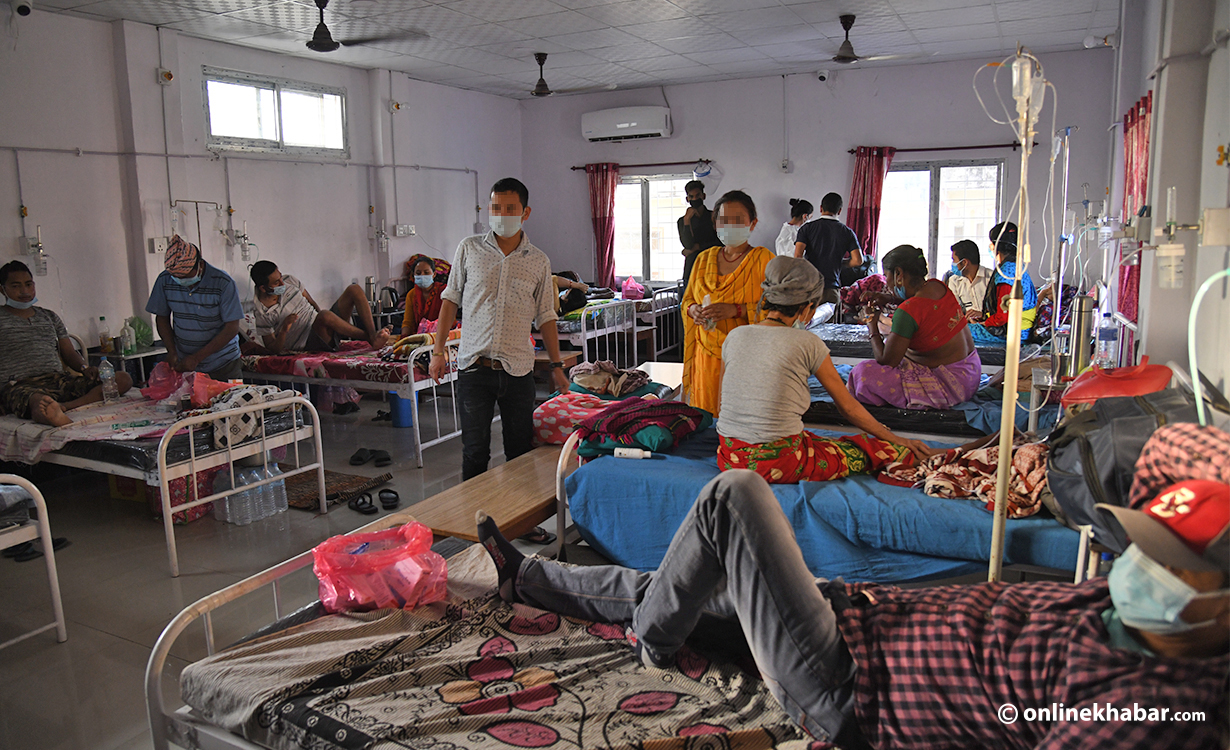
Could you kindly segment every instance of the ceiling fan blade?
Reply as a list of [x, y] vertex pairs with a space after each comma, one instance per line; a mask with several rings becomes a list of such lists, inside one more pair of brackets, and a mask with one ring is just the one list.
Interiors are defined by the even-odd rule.
[[616, 90], [619, 84], [610, 83], [609, 84], [570, 88], [566, 89], [558, 89], [553, 91], [554, 94], [562, 94], [585, 93]]
[[429, 35], [425, 32], [414, 30], [408, 30], [388, 34], [345, 40], [341, 40], [340, 44], [344, 46], [351, 46], [381, 42], [396, 41], [419, 41], [428, 39]]

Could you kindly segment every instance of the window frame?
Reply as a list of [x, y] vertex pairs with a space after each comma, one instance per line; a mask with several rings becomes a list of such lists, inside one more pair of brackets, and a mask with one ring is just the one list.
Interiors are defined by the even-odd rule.
[[[928, 267], [933, 277], [941, 279], [943, 274], [938, 263], [939, 206], [940, 202], [940, 172], [943, 167], [963, 167], [994, 166], [998, 167], [996, 198], [996, 222], [1004, 221], [1003, 214], [1006, 198], [1006, 181], [1007, 159], [1003, 157], [986, 157], [988, 158], [958, 160], [958, 159], [905, 162], [894, 161], [888, 172], [930, 172], [930, 188], [928, 222], [928, 240], [927, 255]], [[979, 238], [979, 246], [986, 244]], [[884, 214], [881, 207], [881, 219]]]
[[[217, 68], [210, 66], [202, 66], [202, 90], [205, 119], [206, 149], [212, 151], [229, 151], [272, 154], [346, 160], [350, 158], [347, 90], [343, 87], [337, 87]], [[274, 90], [277, 139], [247, 138], [232, 136], [217, 136], [212, 133], [208, 84], [212, 81]], [[342, 148], [336, 149], [323, 147], [290, 145], [285, 142], [282, 113], [282, 91], [310, 94], [325, 94], [338, 96], [341, 102]]]
[[680, 280], [651, 280], [652, 274], [652, 235], [650, 221], [650, 203], [649, 182], [654, 181], [667, 181], [692, 180], [694, 176], [690, 173], [636, 174], [620, 174], [619, 185], [640, 184], [642, 273], [638, 281], [644, 285], [654, 288], [675, 286]]

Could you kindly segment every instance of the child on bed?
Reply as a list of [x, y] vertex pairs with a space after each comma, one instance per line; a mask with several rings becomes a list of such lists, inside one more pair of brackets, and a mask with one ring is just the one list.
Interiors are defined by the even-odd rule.
[[677, 651], [699, 625], [738, 621], [766, 687], [790, 717], [818, 741], [811, 748], [1077, 748], [1224, 748], [1230, 618], [1230, 491], [1224, 483], [1192, 479], [1169, 487], [1136, 510], [1100, 505], [1119, 520], [1134, 541], [1108, 575], [1080, 583], [994, 583], [910, 589], [815, 579], [807, 568], [783, 509], [764, 479], [749, 471], [722, 473], [706, 485], [674, 537], [657, 571], [648, 573], [617, 566], [570, 566], [522, 554], [504, 539], [494, 521], [479, 511], [476, 534], [496, 564], [501, 598], [577, 618], [622, 625], [639, 661], [647, 668], [671, 669]]
[[[721, 414], [717, 424], [720, 440], [717, 463], [721, 469], [751, 469], [773, 483], [828, 480], [872, 471], [912, 452], [921, 459], [936, 452], [919, 441], [900, 438], [876, 420], [849, 394], [834, 366], [825, 343], [815, 333], [794, 327], [811, 319], [822, 297], [824, 284], [816, 268], [805, 259], [779, 255], [766, 265], [759, 308], [765, 318], [757, 324], [738, 327], [728, 333], [722, 349]], [[839, 410], [856, 426], [869, 434], [832, 439], [820, 437], [803, 429], [802, 416], [811, 403], [808, 379], [813, 373], [832, 396]]]

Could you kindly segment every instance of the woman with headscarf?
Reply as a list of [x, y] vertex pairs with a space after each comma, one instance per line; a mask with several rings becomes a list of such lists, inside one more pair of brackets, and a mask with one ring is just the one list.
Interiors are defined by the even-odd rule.
[[978, 389], [981, 373], [981, 360], [975, 348], [961, 304], [950, 289], [940, 280], [927, 277], [927, 265], [922, 249], [902, 244], [886, 254], [881, 262], [892, 295], [880, 295], [884, 303], [896, 306], [890, 330], [886, 337], [880, 329], [880, 308], [874, 308], [868, 326], [874, 359], [861, 362], [854, 367], [848, 380], [848, 390], [863, 404], [911, 409], [942, 409], [969, 400]]
[[756, 207], [750, 196], [741, 191], [731, 191], [723, 195], [715, 204], [716, 232], [723, 245], [702, 250], [694, 265], [682, 302], [685, 329], [682, 388], [687, 403], [717, 415], [720, 407], [722, 347], [728, 333], [737, 327], [759, 320], [755, 309], [766, 264], [776, 256], [765, 247], [751, 247], [748, 240], [757, 223]]
[[[983, 299], [981, 314], [971, 316], [971, 333], [976, 343], [1002, 343], [1006, 340], [1008, 317], [1008, 301], [1017, 272], [1016, 262], [1018, 229], [1012, 222], [1003, 222], [994, 226], [990, 232], [991, 248], [997, 264]], [[1021, 340], [1026, 339], [1036, 319], [1038, 303], [1038, 293], [1027, 270], [1022, 269], [1020, 278], [1023, 296], [1023, 312], [1021, 322]]]
[[[757, 324], [740, 327], [730, 332], [724, 341], [721, 401], [724, 406], [718, 424], [719, 439], [718, 464], [722, 470], [740, 468], [753, 470], [771, 483], [830, 480], [875, 470], [912, 452], [921, 459], [935, 452], [919, 441], [900, 438], [876, 420], [849, 394], [833, 364], [826, 343], [813, 333], [795, 327], [810, 320], [825, 288], [817, 270], [808, 260], [782, 256], [768, 262], [758, 307], [764, 318]], [[811, 403], [808, 379], [814, 374], [831, 395], [840, 412], [866, 434], [829, 439], [804, 430], [802, 416]]]

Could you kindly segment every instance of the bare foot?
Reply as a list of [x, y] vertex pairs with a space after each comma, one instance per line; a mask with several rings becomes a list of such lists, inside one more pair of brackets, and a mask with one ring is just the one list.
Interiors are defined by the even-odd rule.
[[378, 332], [369, 342], [373, 348], [379, 349], [384, 347], [388, 344], [392, 337], [390, 327], [385, 327]]
[[31, 417], [35, 422], [60, 427], [71, 424], [72, 420], [65, 414], [61, 405], [49, 396], [44, 396], [35, 403], [31, 404]]

